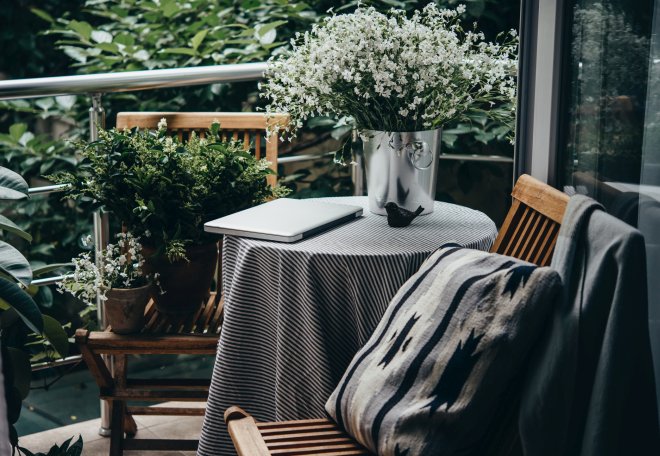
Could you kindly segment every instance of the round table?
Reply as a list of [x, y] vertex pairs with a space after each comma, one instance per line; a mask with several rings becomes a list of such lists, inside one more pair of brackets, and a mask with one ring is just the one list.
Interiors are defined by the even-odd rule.
[[230, 236], [224, 236], [222, 263], [223, 267], [224, 319], [198, 453], [202, 456], [233, 454], [233, 448], [222, 419], [225, 409], [232, 405], [238, 405], [260, 420], [270, 421], [322, 417], [326, 400], [334, 389], [354, 355], [368, 339], [397, 290], [413, 275], [432, 252], [446, 243], [457, 243], [463, 246], [483, 250], [489, 249], [497, 233], [494, 223], [483, 213], [460, 206], [436, 202], [433, 213], [416, 218], [409, 227], [390, 228], [385, 217], [369, 213], [367, 197], [322, 198], [323, 201], [364, 206], [362, 217], [304, 240], [289, 244]]

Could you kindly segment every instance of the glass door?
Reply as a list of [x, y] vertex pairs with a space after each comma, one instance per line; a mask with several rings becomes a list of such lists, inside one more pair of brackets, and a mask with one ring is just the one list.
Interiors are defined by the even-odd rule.
[[562, 86], [561, 114], [557, 169], [560, 184], [566, 192], [588, 194], [601, 202], [609, 212], [641, 230], [646, 238], [649, 294], [649, 323], [655, 363], [656, 382], [660, 377], [660, 234], [660, 0], [570, 0], [565, 10], [565, 47], [562, 54], [565, 71]]

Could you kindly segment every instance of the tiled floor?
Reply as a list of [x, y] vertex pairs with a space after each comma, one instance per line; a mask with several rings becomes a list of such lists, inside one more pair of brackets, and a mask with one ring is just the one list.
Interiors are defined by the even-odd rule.
[[[76, 370], [65, 375], [46, 390], [37, 388], [53, 381], [60, 372], [48, 372], [48, 376], [40, 380], [34, 380], [32, 385], [33, 389], [24, 401], [20, 418], [16, 426], [19, 436], [27, 435], [86, 421], [100, 416], [98, 393], [98, 387], [83, 363]], [[131, 376], [139, 378], [210, 378], [213, 364], [213, 356], [173, 356], [144, 356], [139, 358], [134, 356], [130, 357]], [[147, 403], [132, 405], [152, 405]]]
[[[21, 437], [19, 442], [21, 446], [33, 452], [46, 452], [55, 443], [60, 444], [74, 435], [74, 442], [80, 434], [83, 439], [83, 456], [108, 456], [109, 450], [110, 438], [101, 437], [98, 433], [101, 419], [94, 419]], [[134, 416], [138, 426], [137, 438], [197, 439], [201, 431], [203, 417], [155, 416]], [[126, 451], [125, 456], [138, 456], [142, 455], [149, 456], [194, 456], [195, 452], [162, 452], [150, 451], [146, 452]], [[181, 406], [195, 406], [204, 407], [202, 403], [179, 403], [171, 402], [154, 406], [164, 406], [174, 407]]]

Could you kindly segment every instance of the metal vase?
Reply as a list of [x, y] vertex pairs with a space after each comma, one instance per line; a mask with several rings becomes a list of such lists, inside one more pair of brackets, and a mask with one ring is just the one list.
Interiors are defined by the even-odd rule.
[[442, 128], [434, 130], [407, 132], [389, 132], [366, 130], [361, 133], [366, 168], [369, 208], [372, 213], [386, 215], [385, 204], [390, 202], [414, 212], [420, 205], [424, 208], [423, 215], [433, 212], [434, 206], [438, 161], [441, 145]]

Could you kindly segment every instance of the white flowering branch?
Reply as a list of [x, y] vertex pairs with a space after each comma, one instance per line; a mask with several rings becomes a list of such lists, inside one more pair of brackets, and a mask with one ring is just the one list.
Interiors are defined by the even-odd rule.
[[[129, 233], [119, 233], [117, 237], [117, 243], [108, 245], [106, 249], [99, 253], [99, 268], [91, 256], [90, 252], [81, 253], [77, 258], [72, 259], [75, 268], [73, 273], [65, 277], [63, 281], [58, 284], [58, 292], [67, 291], [90, 306], [95, 305], [97, 296], [102, 300], [106, 300], [107, 291], [114, 288], [136, 288], [147, 284], [150, 278], [145, 276], [142, 270], [145, 260], [142, 254], [142, 247], [138, 239]], [[153, 278], [157, 281], [157, 277]]]
[[262, 95], [268, 99], [267, 113], [287, 113], [292, 117], [288, 126], [275, 126], [273, 130], [285, 139], [291, 139], [311, 116], [349, 116], [354, 118], [358, 128], [385, 131], [417, 131], [437, 128], [450, 121], [458, 119], [475, 103], [490, 105], [516, 101], [517, 36], [514, 30], [503, 43], [487, 43], [483, 34], [475, 31], [464, 31], [459, 22], [459, 15], [465, 11], [464, 5], [454, 9], [440, 9], [431, 3], [408, 19], [404, 11], [393, 9], [386, 15], [371, 8], [360, 7], [352, 14], [334, 15], [292, 41], [292, 51], [270, 59], [266, 75], [267, 81], [261, 85]]

